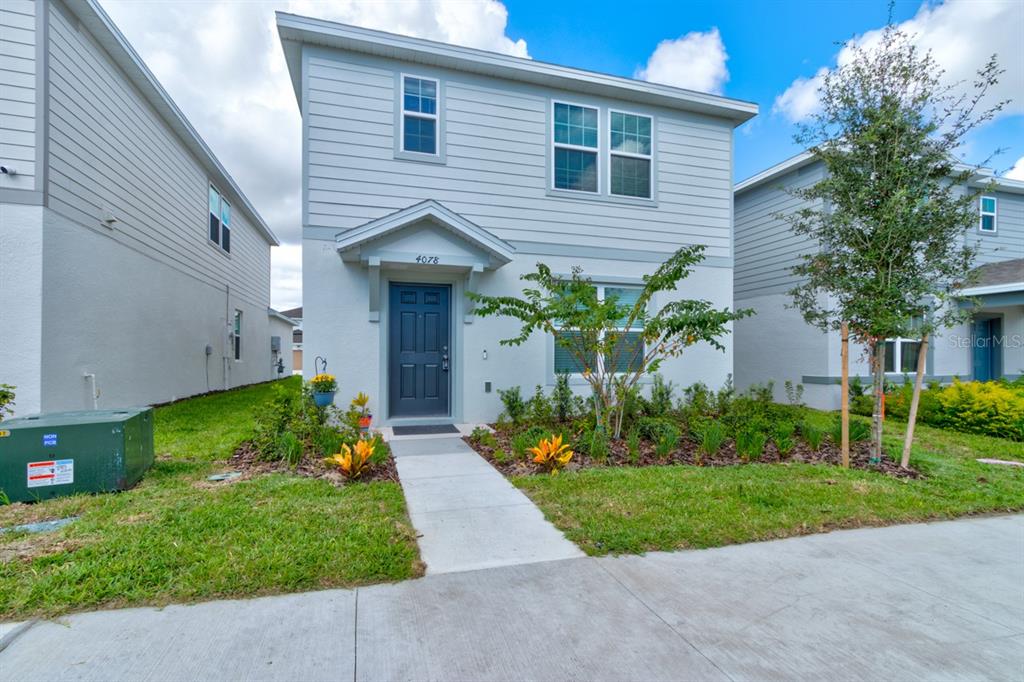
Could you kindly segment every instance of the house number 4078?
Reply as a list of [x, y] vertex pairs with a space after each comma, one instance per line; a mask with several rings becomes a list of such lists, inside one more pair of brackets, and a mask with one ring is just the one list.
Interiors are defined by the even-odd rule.
[[415, 259], [416, 262], [422, 264], [439, 264], [439, 256], [434, 256], [418, 255]]

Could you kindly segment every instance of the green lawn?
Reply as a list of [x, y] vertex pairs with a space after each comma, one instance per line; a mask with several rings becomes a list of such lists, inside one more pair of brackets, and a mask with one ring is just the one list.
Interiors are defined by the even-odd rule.
[[139, 486], [125, 493], [63, 498], [37, 504], [0, 507], [0, 527], [79, 514], [82, 519], [52, 534], [0, 534], [0, 621], [91, 608], [163, 603], [354, 585], [411, 578], [418, 573], [418, 553], [399, 484], [387, 482], [351, 485], [339, 489], [323, 481], [280, 474], [265, 475], [235, 483], [210, 485], [204, 477], [227, 468], [224, 459], [252, 432], [252, 407], [270, 398], [274, 390], [299, 390], [299, 378], [290, 378], [276, 386], [265, 384], [188, 400], [156, 409], [155, 421], [157, 462]]
[[[1024, 461], [1024, 443], [958, 433], [919, 426], [911, 464], [926, 476], [921, 480], [902, 481], [882, 474], [821, 465], [752, 465], [716, 468], [681, 466], [592, 469], [559, 475], [518, 477], [512, 481], [538, 504], [549, 519], [586, 552], [593, 555], [709, 547], [825, 531], [837, 528], [879, 525], [953, 517], [970, 514], [1024, 511], [1024, 469], [1013, 467], [985, 465], [974, 461], [977, 456]], [[901, 451], [904, 424], [887, 424], [886, 445], [890, 452]], [[825, 428], [833, 417], [824, 413], [809, 414]]]

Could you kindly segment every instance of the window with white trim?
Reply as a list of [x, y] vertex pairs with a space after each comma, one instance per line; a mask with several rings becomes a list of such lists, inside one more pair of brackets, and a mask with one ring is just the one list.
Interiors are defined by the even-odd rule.
[[986, 233], [993, 233], [997, 232], [997, 198], [990, 196], [981, 196], [979, 199], [979, 210], [980, 214], [979, 221], [979, 231]]
[[[586, 359], [586, 365], [599, 371], [622, 372], [641, 368], [644, 356], [644, 345], [642, 337], [642, 329], [636, 325], [626, 327], [628, 319], [624, 318], [619, 321], [619, 329], [610, 333], [617, 335], [616, 347], [607, 357]], [[554, 346], [554, 369], [556, 373], [582, 374], [585, 368], [575, 353], [564, 347], [557, 341], [557, 337], [577, 335], [579, 331], [569, 330], [557, 330]], [[611, 297], [615, 297], [616, 303], [630, 310], [641, 294], [642, 288], [613, 285], [596, 285], [598, 301], [604, 301]]]
[[234, 310], [233, 327], [233, 354], [236, 361], [241, 360], [242, 346], [242, 318], [243, 314], [241, 310]]
[[610, 123], [609, 130], [610, 137], [609, 154], [609, 190], [611, 195], [651, 199], [652, 153], [652, 117], [611, 110], [609, 114]]
[[214, 186], [210, 184], [209, 189], [209, 239], [220, 247], [226, 252], [230, 252], [231, 220], [231, 208], [229, 203]]
[[401, 151], [437, 156], [438, 152], [438, 94], [439, 84], [437, 80], [410, 76], [402, 76], [402, 108]]
[[[921, 342], [920, 338], [911, 338], [901, 337], [886, 340], [885, 372], [909, 374], [917, 372]], [[919, 329], [923, 324], [924, 318], [916, 315], [911, 321], [911, 329]]]
[[554, 189], [596, 193], [599, 191], [599, 160], [598, 156], [599, 138], [598, 109], [584, 106], [560, 102], [553, 102], [553, 147], [552, 156], [553, 176], [552, 180]]

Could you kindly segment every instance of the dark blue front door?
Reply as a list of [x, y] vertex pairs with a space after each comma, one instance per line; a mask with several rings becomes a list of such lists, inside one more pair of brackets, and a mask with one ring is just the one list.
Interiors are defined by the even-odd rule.
[[450, 301], [450, 287], [443, 285], [429, 285], [392, 283], [389, 289], [389, 413], [391, 417], [447, 416], [449, 412], [450, 343], [449, 339]]
[[1001, 374], [1001, 346], [998, 342], [998, 337], [1001, 332], [1001, 322], [998, 318], [973, 321], [973, 337], [972, 342], [973, 354], [973, 378], [978, 381], [988, 381], [999, 378]]

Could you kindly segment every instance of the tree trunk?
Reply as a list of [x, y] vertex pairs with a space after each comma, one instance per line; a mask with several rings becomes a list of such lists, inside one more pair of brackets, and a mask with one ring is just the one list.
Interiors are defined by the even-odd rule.
[[841, 445], [842, 467], [849, 468], [849, 330], [847, 322], [843, 322], [841, 326], [841, 411]]
[[882, 438], [884, 417], [883, 413], [884, 407], [884, 385], [885, 351], [886, 345], [884, 339], [874, 339], [872, 356], [873, 362], [873, 379], [874, 401], [872, 430], [871, 461], [875, 463], [881, 462], [882, 452]]
[[923, 381], [929, 340], [925, 333], [922, 337], [919, 350], [914, 390], [907, 424], [907, 428], [900, 466], [905, 469], [909, 467], [910, 455]]

